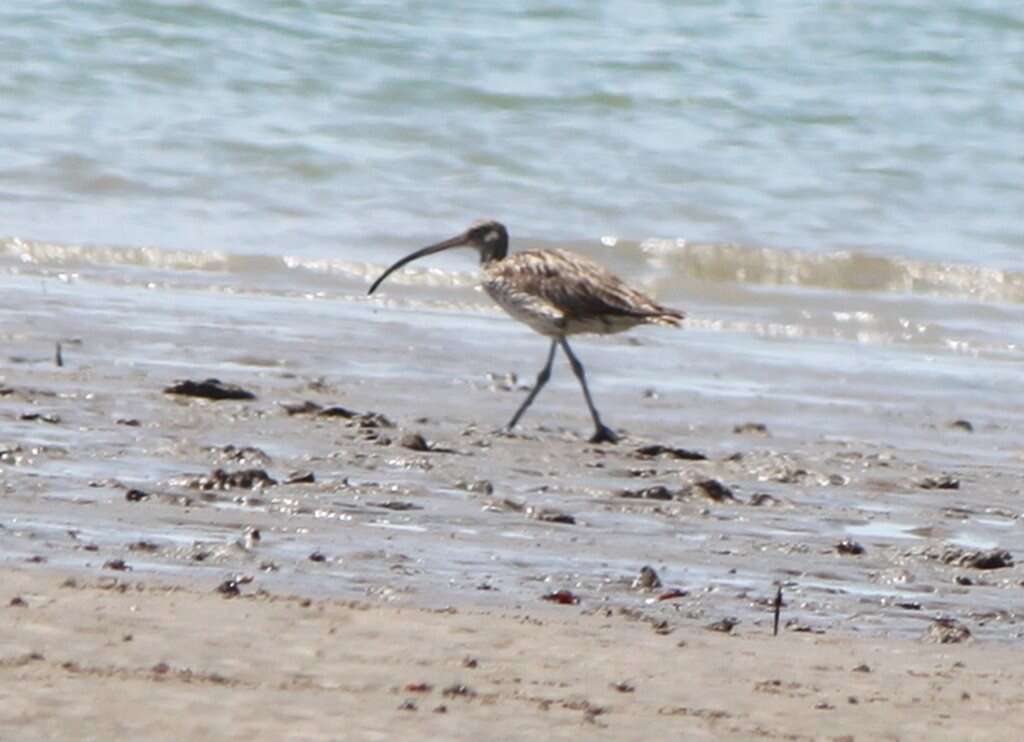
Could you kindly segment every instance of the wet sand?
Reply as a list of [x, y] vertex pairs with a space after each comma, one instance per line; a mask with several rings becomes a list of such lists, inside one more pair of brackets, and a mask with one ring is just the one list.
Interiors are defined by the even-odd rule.
[[[503, 734], [726, 737], [769, 736], [883, 738], [994, 738], [1019, 719], [1018, 673], [1006, 651], [1020, 636], [1020, 412], [986, 387], [938, 399], [913, 364], [874, 365], [846, 378], [819, 379], [820, 367], [780, 367], [788, 353], [839, 352], [809, 341], [751, 341], [690, 326], [684, 374], [657, 331], [577, 344], [607, 422], [625, 435], [618, 446], [587, 444], [590, 423], [571, 374], [562, 366], [514, 436], [499, 433], [544, 354], [543, 340], [497, 315], [427, 311], [352, 297], [337, 300], [48, 281], [8, 274], [3, 278], [0, 371], [0, 553], [4, 574], [4, 691], [12, 718], [27, 737], [57, 736], [73, 722], [93, 736], [197, 738], [292, 735], [296, 738]], [[177, 381], [213, 377], [251, 392], [251, 398], [212, 400], [167, 392]], [[946, 618], [945, 637], [971, 639], [955, 646], [922, 642]], [[772, 598], [782, 585], [781, 636], [772, 639]], [[443, 689], [459, 682], [477, 695], [444, 698]], [[661, 585], [638, 584], [644, 566], [653, 568]], [[142, 710], [154, 704], [167, 712], [161, 720]], [[466, 655], [480, 658], [480, 668], [461, 667]], [[422, 681], [433, 691], [401, 691]], [[731, 636], [707, 628], [733, 625]]]
[[425, 737], [453, 739], [653, 739], [1003, 739], [1024, 721], [1023, 672], [1015, 655], [998, 646], [940, 646], [890, 640], [785, 633], [775, 640], [763, 632], [741, 632], [736, 636], [690, 627], [664, 631], [622, 613], [533, 605], [529, 609], [483, 610], [471, 606], [438, 611], [361, 602], [304, 599], [260, 593], [228, 598], [192, 584], [126, 577], [64, 579], [34, 570], [6, 568], [3, 575], [5, 619], [0, 630], [0, 723], [10, 739], [406, 739]]

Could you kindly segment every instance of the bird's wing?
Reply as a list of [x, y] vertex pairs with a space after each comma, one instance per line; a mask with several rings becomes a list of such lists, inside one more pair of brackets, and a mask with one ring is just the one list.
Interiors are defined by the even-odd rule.
[[517, 253], [501, 261], [496, 268], [494, 278], [515, 285], [515, 290], [541, 299], [556, 309], [568, 320], [585, 320], [603, 317], [634, 317], [640, 320], [667, 315], [682, 315], [675, 311], [662, 306], [640, 292], [633, 289], [603, 267], [581, 256], [561, 250], [536, 250]]

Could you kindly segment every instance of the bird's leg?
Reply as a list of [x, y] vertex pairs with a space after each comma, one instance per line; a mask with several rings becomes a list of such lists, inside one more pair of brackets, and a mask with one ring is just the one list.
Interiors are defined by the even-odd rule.
[[557, 340], [553, 338], [546, 363], [538, 375], [534, 386], [530, 391], [522, 404], [506, 427], [507, 431], [513, 429], [521, 417], [550, 378], [550, 374], [557, 345]]
[[582, 364], [573, 353], [566, 339], [563, 337], [558, 340], [570, 362], [573, 371], [580, 383], [590, 412], [595, 425], [595, 434], [590, 438], [590, 443], [614, 443], [618, 441], [616, 434], [602, 423], [598, 412], [594, 405], [586, 383], [585, 374]]

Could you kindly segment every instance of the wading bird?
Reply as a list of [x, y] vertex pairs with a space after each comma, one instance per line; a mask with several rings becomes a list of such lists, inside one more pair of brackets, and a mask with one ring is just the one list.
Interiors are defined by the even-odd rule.
[[567, 343], [567, 335], [586, 333], [609, 334], [623, 331], [640, 324], [680, 325], [685, 313], [661, 305], [630, 287], [602, 267], [581, 256], [559, 249], [531, 250], [508, 255], [508, 233], [503, 225], [495, 221], [480, 221], [455, 237], [421, 249], [394, 263], [370, 286], [369, 295], [392, 273], [413, 260], [456, 247], [472, 247], [479, 251], [484, 290], [506, 313], [552, 340], [546, 362], [533, 387], [506, 427], [511, 431], [549, 379], [556, 348], [561, 346], [580, 384], [595, 427], [591, 442], [615, 442], [618, 438], [601, 420], [588, 389], [583, 367]]

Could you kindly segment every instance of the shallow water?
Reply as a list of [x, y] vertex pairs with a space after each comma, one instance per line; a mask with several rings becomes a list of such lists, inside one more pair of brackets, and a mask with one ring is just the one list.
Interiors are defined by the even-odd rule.
[[973, 0], [848, 3], [708, 2], [562, 3], [557, 10], [533, 1], [452, 9], [428, 4], [330, 3], [323, 0], [224, 0], [215, 4], [128, 0], [6, 5], [0, 9], [0, 64], [12, 71], [0, 84], [4, 107], [0, 121], [0, 234], [70, 243], [150, 245], [179, 249], [364, 258], [383, 247], [418, 243], [483, 215], [499, 218], [526, 239], [591, 240], [607, 234], [634, 241], [657, 237], [821, 253], [852, 248], [876, 255], [1021, 268], [1024, 159], [1019, 133], [1024, 127], [1024, 9], [1011, 3]]

